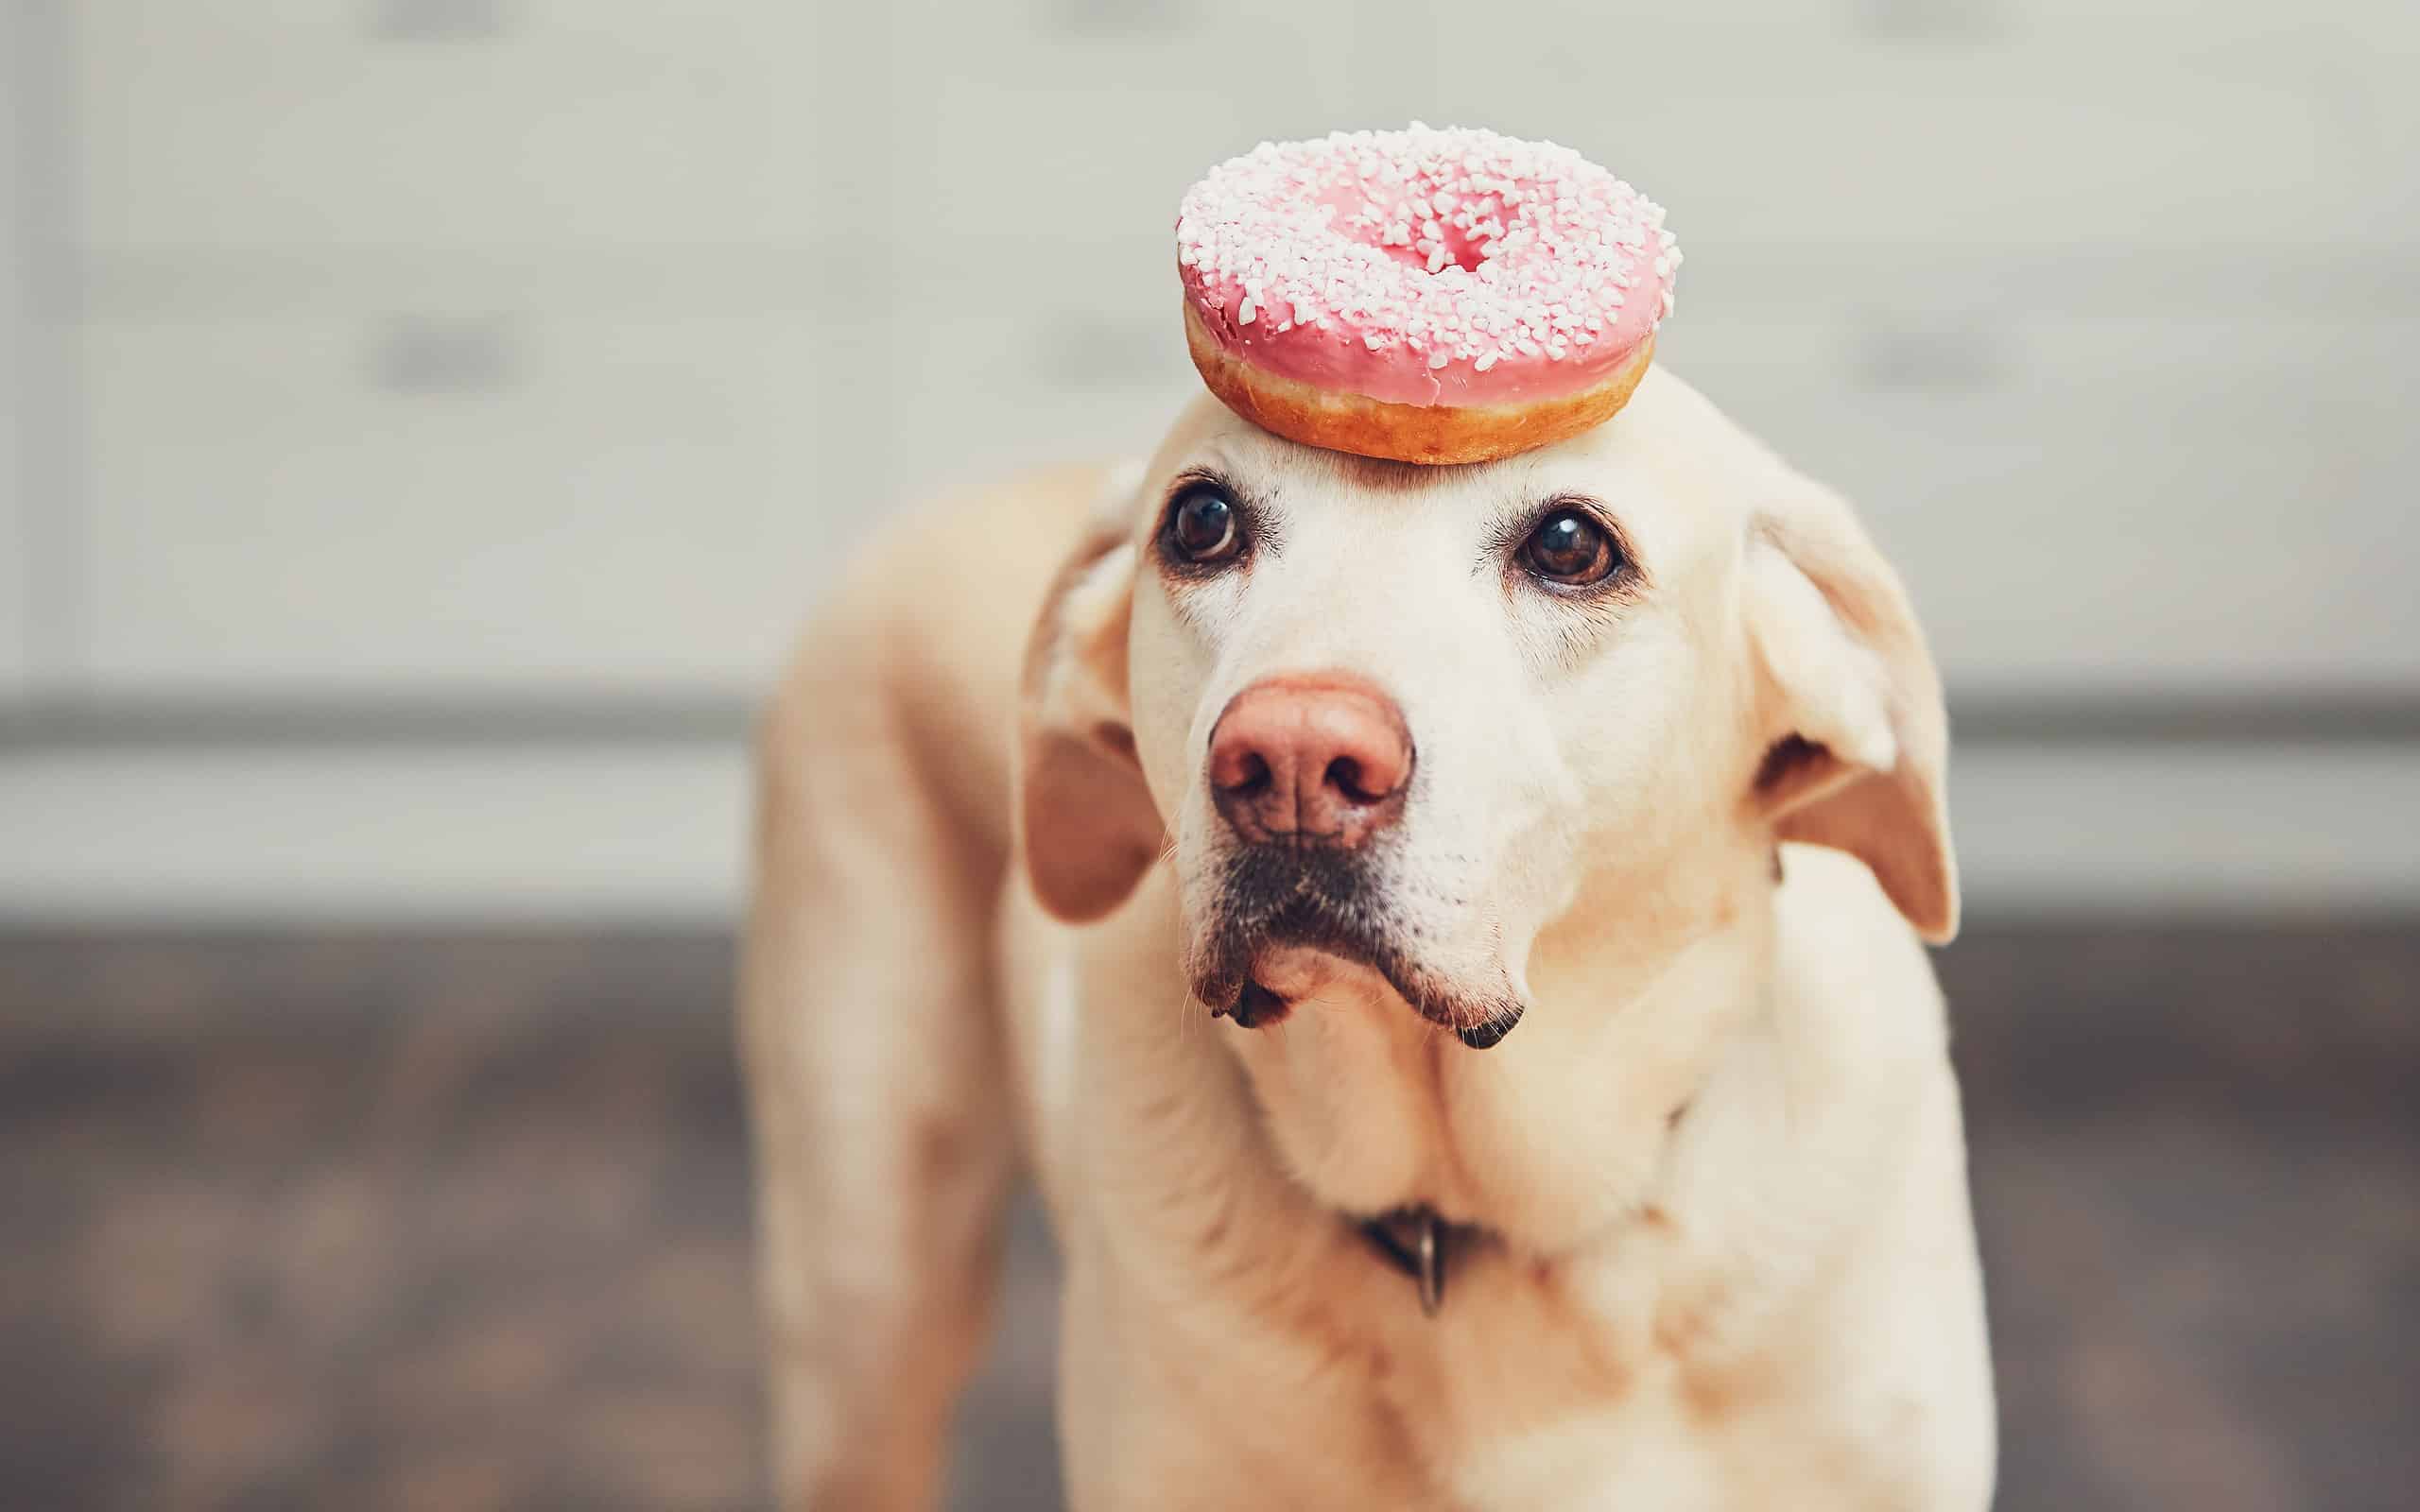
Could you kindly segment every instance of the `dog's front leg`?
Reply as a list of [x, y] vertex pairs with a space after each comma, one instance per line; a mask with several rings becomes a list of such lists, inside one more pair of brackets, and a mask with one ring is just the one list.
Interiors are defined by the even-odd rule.
[[953, 1403], [989, 1329], [1000, 1213], [1014, 1158], [988, 967], [989, 902], [999, 863], [975, 854], [878, 735], [858, 727], [860, 690], [825, 690], [811, 728], [778, 710], [767, 728], [757, 873], [739, 995], [753, 1125], [775, 1493], [785, 1508], [923, 1508], [934, 1501]]

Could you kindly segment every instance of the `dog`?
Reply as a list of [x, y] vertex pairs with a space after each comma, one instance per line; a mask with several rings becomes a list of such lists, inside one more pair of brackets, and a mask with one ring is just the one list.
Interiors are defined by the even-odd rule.
[[738, 989], [756, 1160], [776, 1484], [788, 1506], [895, 1508], [931, 1503], [955, 1397], [986, 1335], [1003, 1199], [1021, 1170], [1040, 1186], [1064, 1263], [1059, 1446], [1075, 1507], [1975, 1509], [1989, 1503], [1996, 1444], [1989, 1353], [1944, 1005], [1922, 944], [1952, 936], [1960, 904], [1944, 795], [1947, 728], [1936, 672], [1904, 592], [1844, 501], [1801, 475], [1661, 368], [1617, 417], [1569, 442], [1482, 465], [1422, 468], [1301, 447], [1199, 399], [1146, 466], [1035, 474], [901, 520], [871, 546], [819, 614], [762, 725], [755, 873]]

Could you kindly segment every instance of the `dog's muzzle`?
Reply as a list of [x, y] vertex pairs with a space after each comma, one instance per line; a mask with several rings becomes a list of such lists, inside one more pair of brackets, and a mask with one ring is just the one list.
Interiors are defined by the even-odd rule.
[[1384, 857], [1365, 850], [1283, 843], [1265, 843], [1236, 849], [1227, 859], [1210, 930], [1189, 966], [1193, 991], [1215, 1016], [1231, 1016], [1244, 1028], [1282, 1021], [1292, 1005], [1253, 975], [1266, 952], [1286, 947], [1306, 948], [1374, 970], [1421, 1016], [1454, 1032], [1467, 1047], [1483, 1050], [1498, 1043], [1519, 1021], [1522, 1009], [1508, 992], [1474, 997], [1424, 966], [1396, 942], [1409, 933], [1396, 917], [1377, 878]]

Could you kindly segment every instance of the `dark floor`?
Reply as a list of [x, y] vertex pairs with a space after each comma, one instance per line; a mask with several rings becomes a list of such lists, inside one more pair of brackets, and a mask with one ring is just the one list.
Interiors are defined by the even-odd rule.
[[[0, 936], [0, 1507], [736, 1506], [760, 1499], [744, 1137], [727, 1037], [728, 943], [697, 936], [124, 937]], [[1958, 1022], [2003, 1396], [2003, 1508], [2404, 1508], [2420, 1490], [2420, 925], [2355, 929], [1975, 932], [1941, 958]], [[960, 1506], [1049, 1505], [1049, 1251], [1028, 1218], [1020, 1226], [1002, 1349], [968, 1406], [957, 1482]]]

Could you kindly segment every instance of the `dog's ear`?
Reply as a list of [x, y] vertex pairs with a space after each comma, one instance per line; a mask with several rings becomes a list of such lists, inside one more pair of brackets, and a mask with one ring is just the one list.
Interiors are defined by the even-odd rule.
[[1122, 902], [1161, 851], [1165, 829], [1142, 776], [1130, 720], [1127, 650], [1137, 555], [1121, 523], [1103, 519], [1063, 567], [1055, 579], [1029, 640], [1024, 669], [1018, 739], [1017, 816], [1027, 873], [1041, 902], [1053, 915], [1071, 923], [1098, 919]]
[[1837, 848], [1863, 859], [1898, 910], [1927, 941], [1944, 943], [1956, 934], [1960, 897], [1945, 801], [1947, 725], [1939, 678], [1905, 591], [1843, 499], [1793, 474], [1754, 522], [1748, 549], [1745, 595], [1751, 640], [1764, 678], [1757, 705], [1764, 754], [1750, 800], [1783, 838]]

